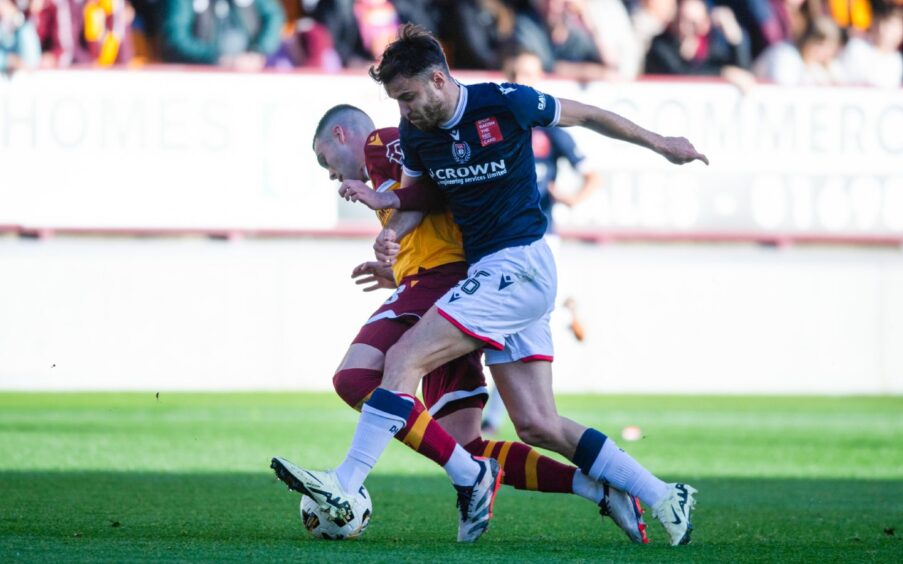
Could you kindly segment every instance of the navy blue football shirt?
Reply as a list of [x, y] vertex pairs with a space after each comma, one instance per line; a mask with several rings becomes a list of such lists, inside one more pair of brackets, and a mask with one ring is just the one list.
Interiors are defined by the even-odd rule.
[[421, 131], [403, 118], [399, 127], [404, 158], [404, 172], [413, 178], [428, 174], [445, 194], [454, 217], [462, 232], [466, 259], [471, 263], [501, 249], [529, 244], [543, 237], [548, 222], [541, 209], [531, 139], [533, 126], [556, 126], [560, 115], [560, 105], [557, 99], [524, 85], [484, 83], [475, 85], [462, 85], [456, 110], [449, 121], [430, 131]]

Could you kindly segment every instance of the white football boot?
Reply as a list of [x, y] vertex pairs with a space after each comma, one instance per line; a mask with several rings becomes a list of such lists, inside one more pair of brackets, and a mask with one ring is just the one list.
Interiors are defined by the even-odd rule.
[[690, 540], [690, 535], [693, 528], [691, 522], [691, 512], [695, 505], [695, 499], [696, 489], [688, 485], [680, 483], [669, 483], [670, 492], [653, 507], [653, 516], [660, 521], [670, 536], [670, 544], [674, 546], [688, 544]]
[[340, 526], [353, 520], [357, 506], [356, 498], [344, 491], [335, 473], [331, 471], [317, 471], [300, 468], [284, 458], [274, 457], [270, 465], [277, 477], [291, 489], [313, 499], [321, 510], [329, 515], [330, 519]]
[[491, 458], [473, 457], [481, 466], [480, 472], [473, 486], [468, 487], [455, 485], [457, 492], [457, 506], [460, 512], [458, 534], [457, 541], [462, 542], [474, 542], [488, 529], [489, 521], [493, 516], [492, 511], [496, 495], [501, 485], [503, 472], [496, 460]]
[[638, 498], [611, 486], [607, 483], [603, 483], [604, 497], [599, 504], [600, 510], [600, 515], [610, 517], [627, 535], [634, 544], [648, 544], [649, 540], [646, 531], [646, 524], [642, 516], [644, 512]]

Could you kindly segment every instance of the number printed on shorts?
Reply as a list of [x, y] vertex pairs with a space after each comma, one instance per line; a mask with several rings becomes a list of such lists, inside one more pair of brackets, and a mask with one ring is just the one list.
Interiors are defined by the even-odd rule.
[[[466, 280], [458, 285], [461, 291], [468, 295], [473, 295], [481, 286], [479, 278], [490, 278], [491, 276], [488, 272], [482, 271], [478, 271], [474, 276]], [[461, 294], [458, 292], [453, 292], [449, 299], [449, 303], [453, 302], [461, 298]]]
[[461, 291], [469, 295], [473, 295], [473, 293], [480, 289], [480, 281], [476, 279], [481, 277], [485, 278], [489, 278], [490, 274], [484, 270], [482, 270], [473, 275], [473, 278], [467, 278], [461, 286]]
[[487, 278], [492, 276], [488, 272], [482, 271], [478, 271], [474, 276], [466, 280], [461, 286], [461, 290], [469, 295], [473, 294], [479, 289], [480, 285], [478, 278], [483, 277]]

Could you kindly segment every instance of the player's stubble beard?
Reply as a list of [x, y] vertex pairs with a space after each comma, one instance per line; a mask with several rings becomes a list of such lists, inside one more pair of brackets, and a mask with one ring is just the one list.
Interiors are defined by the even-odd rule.
[[446, 120], [442, 99], [437, 95], [433, 95], [420, 111], [412, 112], [408, 115], [408, 121], [418, 129], [424, 131], [435, 129]]

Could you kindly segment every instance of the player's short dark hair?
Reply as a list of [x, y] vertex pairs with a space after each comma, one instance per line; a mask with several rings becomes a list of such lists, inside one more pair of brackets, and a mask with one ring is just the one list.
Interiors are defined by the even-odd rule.
[[361, 125], [360, 129], [367, 129], [367, 131], [362, 131], [363, 134], [369, 133], [373, 126], [372, 121], [368, 114], [359, 108], [349, 104], [339, 104], [331, 108], [321, 117], [314, 134], [312, 142], [312, 147], [316, 144], [316, 140], [334, 123], [342, 119], [352, 118], [347, 125], [354, 127]]
[[427, 30], [414, 24], [408, 23], [401, 27], [395, 40], [388, 45], [378, 63], [370, 67], [369, 72], [370, 77], [378, 83], [383, 84], [390, 82], [399, 75], [408, 78], [416, 76], [436, 68], [449, 75], [448, 63], [441, 45], [437, 39]]

